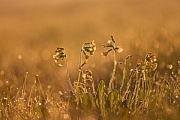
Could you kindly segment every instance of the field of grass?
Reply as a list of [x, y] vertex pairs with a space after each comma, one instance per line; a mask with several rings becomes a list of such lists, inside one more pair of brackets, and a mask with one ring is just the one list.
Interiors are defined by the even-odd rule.
[[[178, 120], [180, 117], [179, 99], [180, 95], [180, 85], [179, 81], [180, 69], [180, 12], [180, 0], [156, 0], [148, 1], [140, 0], [136, 1], [130, 0], [97, 0], [89, 0], [85, 1], [81, 0], [65, 1], [54, 0], [50, 1], [46, 0], [31, 1], [11, 0], [0, 0], [0, 102], [0, 119], [37, 119], [84, 120], [113, 119], [117, 120], [121, 119], [125, 120], [132, 119], [162, 120], [167, 119]], [[62, 66], [58, 66], [62, 63]]]

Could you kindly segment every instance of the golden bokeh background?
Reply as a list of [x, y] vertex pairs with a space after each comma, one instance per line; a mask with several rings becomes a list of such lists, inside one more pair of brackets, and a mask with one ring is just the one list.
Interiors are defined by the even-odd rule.
[[34, 79], [34, 75], [38, 74], [42, 82], [45, 86], [50, 84], [59, 89], [66, 88], [68, 84], [65, 79], [65, 67], [58, 67], [54, 62], [52, 56], [56, 47], [65, 47], [68, 58], [70, 69], [71, 79], [76, 81], [77, 77], [79, 60], [79, 52], [83, 43], [89, 41], [95, 40], [97, 46], [97, 50], [93, 58], [90, 58], [89, 65], [85, 68], [92, 70], [94, 73], [94, 78], [98, 81], [101, 79], [106, 79], [110, 76], [112, 69], [112, 64], [111, 57], [104, 58], [100, 55], [103, 50], [101, 46], [104, 42], [105, 44], [112, 34], [118, 43], [116, 44], [123, 46], [124, 52], [118, 55], [118, 60], [123, 60], [127, 55], [132, 54], [135, 63], [143, 59], [147, 52], [151, 52], [157, 55], [159, 64], [159, 68], [165, 68], [167, 64], [177, 65], [177, 61], [180, 60], [180, 11], [180, 1], [178, 0], [127, 0], [23, 0], [1, 0], [0, 3], [0, 80], [1, 78], [0, 87], [4, 87], [5, 81], [18, 85], [22, 82], [27, 71], [29, 72], [28, 80], [30, 84]]

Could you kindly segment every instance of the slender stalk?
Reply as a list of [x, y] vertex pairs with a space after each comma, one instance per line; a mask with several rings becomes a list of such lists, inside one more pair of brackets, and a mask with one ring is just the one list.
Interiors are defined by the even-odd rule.
[[132, 100], [130, 106], [130, 108], [131, 110], [134, 102], [135, 104], [135, 100], [138, 89], [138, 69], [136, 67], [136, 80], [135, 87], [133, 93]]
[[24, 100], [25, 95], [26, 85], [28, 74], [28, 72], [26, 72], [26, 73], [23, 85], [22, 90], [22, 97]]
[[68, 64], [67, 58], [65, 59], [66, 65], [66, 73], [67, 77], [66, 75], [67, 79], [67, 80], [69, 84], [70, 88], [72, 92], [73, 93], [74, 93], [73, 86], [70, 79], [69, 69]]
[[137, 81], [137, 86], [135, 98], [134, 107], [134, 112], [136, 112], [137, 105], [139, 92], [140, 84], [140, 80]]
[[122, 98], [122, 102], [126, 100], [128, 96], [129, 92], [129, 87], [130, 89], [132, 79], [132, 75], [131, 75], [127, 84], [127, 87], [125, 93], [124, 93]]
[[94, 79], [92, 82], [92, 86], [93, 94], [95, 95], [96, 94], [95, 90]]
[[[78, 80], [78, 84], [80, 82], [80, 78], [82, 73], [82, 69], [80, 68], [79, 69]], [[80, 55], [80, 66], [81, 68], [82, 62], [82, 50], [81, 48]]]
[[124, 85], [125, 78], [126, 74], [126, 61], [125, 59], [123, 72], [123, 77], [122, 82], [120, 88], [120, 94], [122, 94], [122, 89]]
[[115, 75], [117, 63], [116, 59], [115, 50], [114, 51], [114, 66], [111, 78], [109, 83], [109, 87], [108, 92], [109, 94], [112, 90], [113, 88], [114, 90], [114, 83], [113, 83], [115, 79]]

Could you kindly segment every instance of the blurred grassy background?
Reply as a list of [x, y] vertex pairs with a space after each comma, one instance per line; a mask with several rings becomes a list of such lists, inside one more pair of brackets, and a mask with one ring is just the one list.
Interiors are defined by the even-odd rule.
[[6, 80], [15, 85], [20, 85], [27, 70], [29, 73], [28, 82], [32, 83], [34, 79], [34, 75], [38, 74], [42, 82], [45, 86], [50, 84], [56, 88], [61, 89], [66, 88], [68, 85], [65, 78], [65, 67], [59, 68], [54, 62], [52, 56], [56, 47], [65, 47], [67, 53], [70, 66], [70, 72], [72, 80], [76, 80], [77, 76], [79, 59], [79, 53], [81, 46], [84, 42], [93, 40], [94, 39], [97, 44], [97, 50], [94, 58], [90, 58], [89, 65], [87, 69], [91, 69], [94, 73], [95, 80], [106, 79], [110, 76], [112, 69], [112, 64], [110, 61], [110, 57], [104, 59], [99, 53], [104, 50], [100, 46], [110, 38], [112, 34], [117, 41], [117, 44], [123, 46], [124, 50], [118, 57], [119, 60], [123, 60], [128, 54], [132, 54], [134, 57], [132, 61], [136, 63], [143, 59], [147, 52], [151, 52], [156, 54], [160, 65], [159, 69], [164, 69], [167, 64], [173, 64], [173, 69], [174, 67], [180, 59], [180, 12], [180, 0], [135, 0], [85, 0], [87, 1], [79, 0], [31, 0], [27, 1], [15, 0], [1, 0], [0, 3], [0, 80], [0, 87], [3, 89]]

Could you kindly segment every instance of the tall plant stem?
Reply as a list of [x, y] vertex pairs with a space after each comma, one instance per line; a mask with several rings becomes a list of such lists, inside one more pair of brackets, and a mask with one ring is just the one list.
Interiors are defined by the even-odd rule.
[[67, 58], [65, 59], [66, 65], [66, 73], [67, 77], [66, 75], [67, 79], [67, 80], [69, 84], [70, 88], [73, 94], [74, 92], [72, 83], [70, 79], [69, 68]]
[[126, 75], [126, 64], [127, 64], [125, 59], [123, 72], [123, 77], [120, 88], [120, 94], [122, 94], [122, 88], [123, 88]]
[[108, 94], [109, 93], [113, 90], [111, 89], [114, 89], [114, 83], [113, 83], [115, 79], [116, 67], [117, 65], [116, 56], [115, 52], [116, 53], [114, 49], [114, 65], [112, 74], [109, 84]]

